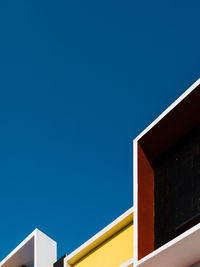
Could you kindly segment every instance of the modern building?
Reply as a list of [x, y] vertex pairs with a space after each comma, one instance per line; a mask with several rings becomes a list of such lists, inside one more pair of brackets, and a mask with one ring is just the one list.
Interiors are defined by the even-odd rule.
[[200, 267], [200, 254], [199, 250], [200, 244], [200, 78], [133, 141], [133, 154], [134, 206], [73, 252], [57, 260], [57, 251], [56, 242], [51, 239], [37, 229], [31, 234], [13, 251], [0, 263], [0, 267], [82, 267], [196, 267]]
[[142, 267], [179, 267], [190, 266], [199, 262], [200, 258], [199, 248], [200, 244], [200, 140], [200, 80], [198, 80], [182, 95], [150, 125], [134, 140], [134, 162], [133, 166], [134, 172], [134, 254], [135, 266]]
[[34, 267], [32, 266], [39, 267], [48, 267], [53, 266], [53, 263], [57, 261], [57, 246], [56, 242], [51, 239], [43, 233], [37, 229], [36, 229], [8, 255], [5, 259], [0, 262], [0, 266], [3, 267]]
[[133, 208], [131, 208], [85, 243], [69, 255], [65, 255], [57, 261], [57, 243], [37, 229], [32, 233], [0, 263], [0, 267], [68, 267], [109, 267], [119, 266], [124, 267], [133, 267]]
[[105, 267], [119, 266], [123, 267], [128, 266], [133, 266], [133, 207], [126, 212], [101, 231], [77, 249], [73, 252], [64, 258], [63, 265], [59, 265], [55, 264], [54, 267], [94, 267], [92, 266], [100, 267], [104, 266]]

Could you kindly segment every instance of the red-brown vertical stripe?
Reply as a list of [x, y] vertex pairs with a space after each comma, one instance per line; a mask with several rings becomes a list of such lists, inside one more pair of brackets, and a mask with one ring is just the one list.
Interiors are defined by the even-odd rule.
[[154, 250], [154, 172], [143, 151], [138, 143], [138, 258], [140, 259], [150, 253]]

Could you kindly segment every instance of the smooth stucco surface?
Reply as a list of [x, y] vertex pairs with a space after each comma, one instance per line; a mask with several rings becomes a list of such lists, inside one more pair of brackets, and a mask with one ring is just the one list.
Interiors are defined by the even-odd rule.
[[73, 267], [103, 267], [101, 266], [108, 267], [116, 267], [133, 257], [133, 224], [130, 224], [112, 237], [106, 241], [94, 250], [87, 255], [81, 260], [77, 263], [74, 264]]

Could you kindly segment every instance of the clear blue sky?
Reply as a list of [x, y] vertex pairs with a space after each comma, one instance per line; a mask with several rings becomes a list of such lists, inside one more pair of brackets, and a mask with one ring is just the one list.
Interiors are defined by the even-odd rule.
[[37, 227], [58, 242], [58, 255], [69, 253], [125, 211], [132, 206], [132, 140], [173, 101], [199, 77], [200, 66], [199, 1], [149, 1], [109, 0], [103, 1], [85, 0], [61, 1], [33, 0], [1, 0], [0, 5], [0, 174], [1, 182], [0, 201], [1, 205], [0, 240], [0, 255], [2, 259], [23, 239]]

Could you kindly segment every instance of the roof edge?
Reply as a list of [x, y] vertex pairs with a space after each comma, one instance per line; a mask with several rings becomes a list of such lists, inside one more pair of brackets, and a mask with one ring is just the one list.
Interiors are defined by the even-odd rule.
[[78, 248], [67, 256], [64, 260], [64, 266], [69, 266], [66, 264], [73, 264], [77, 262], [82, 258], [88, 254], [94, 249], [98, 246], [100, 245], [122, 229], [132, 222], [133, 222], [133, 216], [134, 208], [132, 207], [124, 213], [111, 223], [91, 238]]
[[183, 93], [170, 105], [151, 123], [136, 137], [132, 140], [137, 142], [138, 141], [148, 132], [163, 119], [166, 115], [180, 103], [194, 90], [200, 85], [200, 78], [199, 78]]

